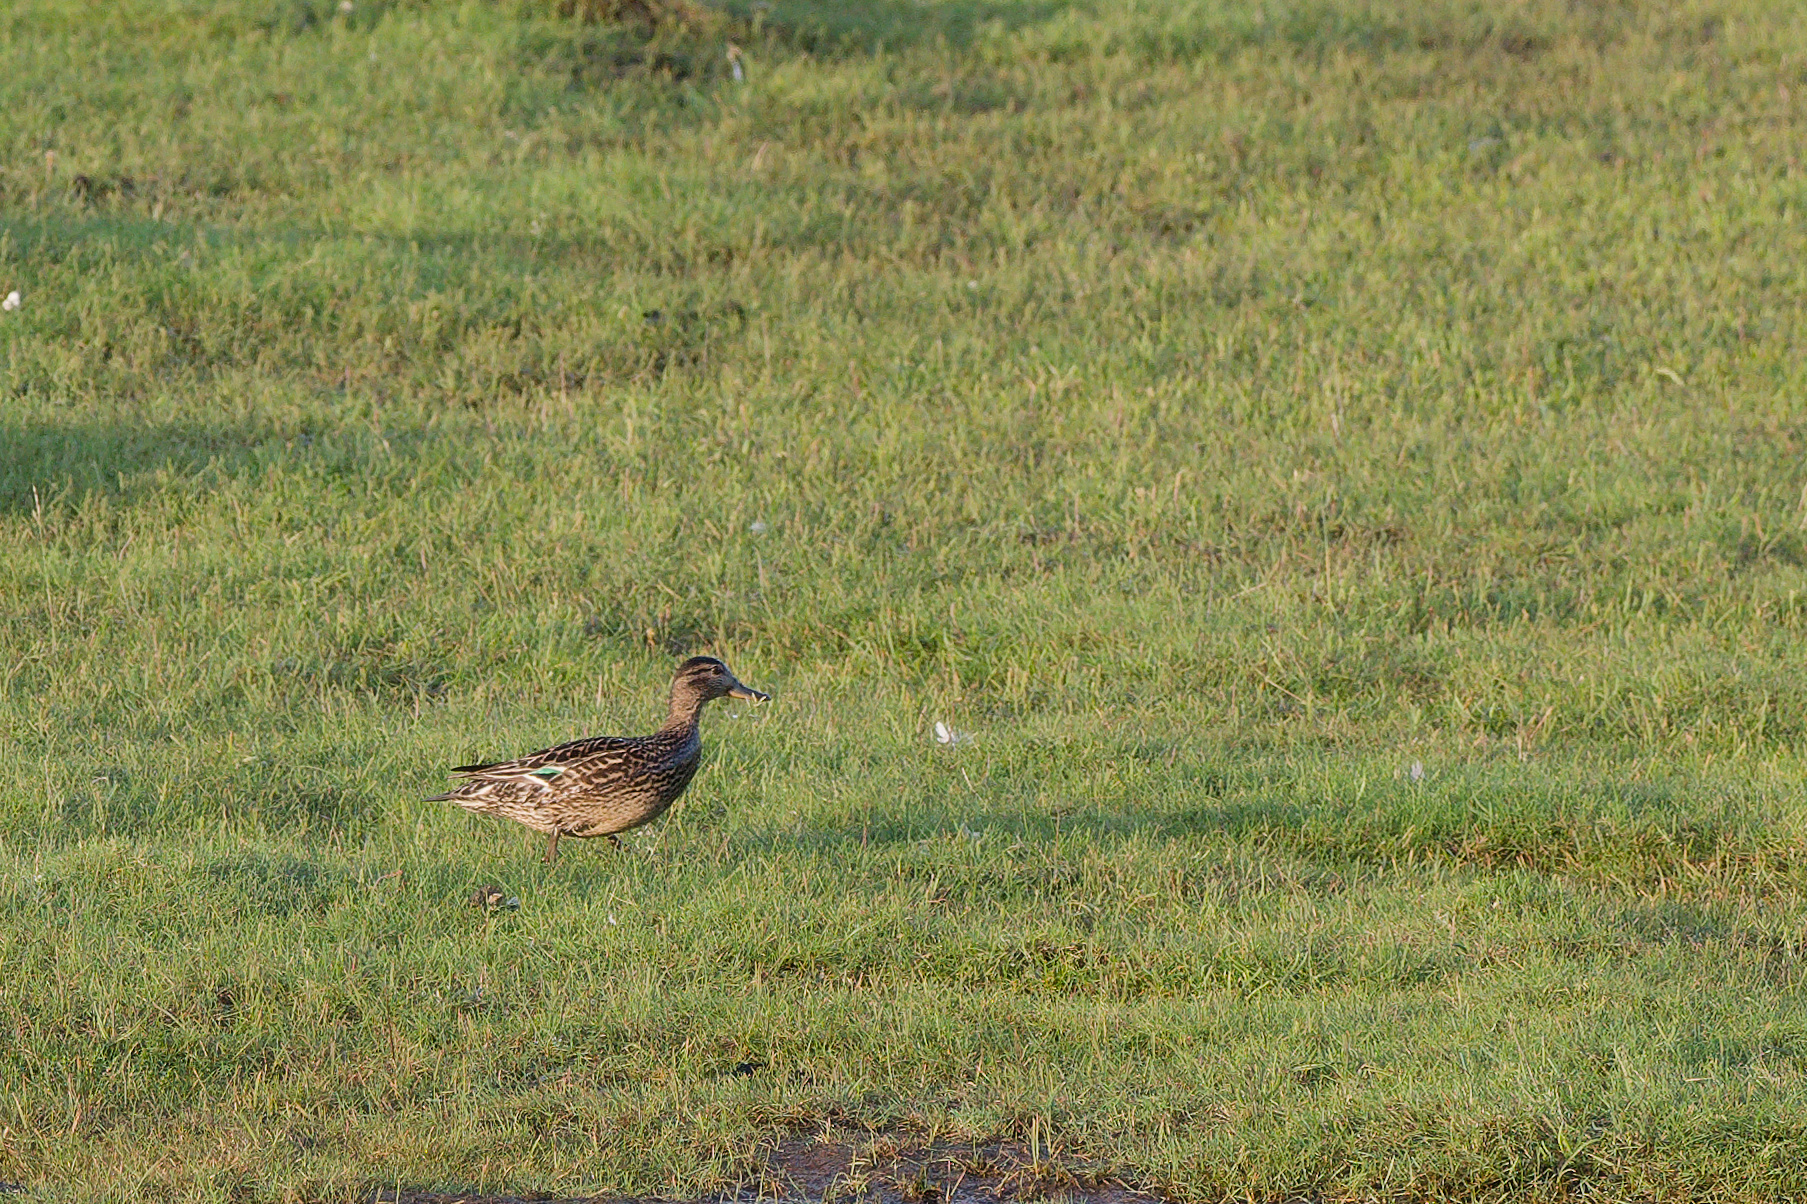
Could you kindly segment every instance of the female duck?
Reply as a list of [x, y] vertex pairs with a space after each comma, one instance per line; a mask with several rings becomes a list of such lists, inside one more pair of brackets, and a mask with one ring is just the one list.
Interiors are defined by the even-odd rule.
[[672, 684], [667, 722], [655, 733], [637, 737], [592, 737], [565, 743], [513, 760], [454, 768], [468, 780], [429, 801], [452, 800], [466, 809], [510, 818], [548, 836], [544, 863], [553, 864], [560, 836], [583, 838], [606, 837], [619, 846], [618, 834], [659, 817], [686, 788], [700, 763], [700, 714], [706, 702], [726, 696], [763, 703], [770, 696], [743, 685], [720, 659], [695, 656], [678, 667]]

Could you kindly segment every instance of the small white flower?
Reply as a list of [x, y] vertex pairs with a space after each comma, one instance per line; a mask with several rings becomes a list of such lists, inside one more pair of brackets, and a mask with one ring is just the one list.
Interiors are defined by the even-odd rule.
[[11, 311], [18, 310], [22, 304], [22, 297], [20, 291], [15, 289], [9, 292], [0, 303], [0, 310]]
[[353, 0], [340, 0], [338, 7], [338, 11], [343, 14], [348, 14], [352, 12], [354, 8]]
[[769, 528], [767, 523], [762, 520], [756, 520], [749, 524], [749, 531], [755, 535], [761, 535], [767, 532]]
[[1411, 766], [1409, 771], [1411, 780], [1416, 781], [1421, 781], [1425, 776], [1425, 770], [1422, 762], [1414, 761]]
[[978, 287], [978, 282], [975, 280], [968, 280], [966, 287], [970, 290], [976, 290]]
[[613, 926], [617, 926], [618, 922], [614, 914], [610, 913], [607, 917], [607, 923]]

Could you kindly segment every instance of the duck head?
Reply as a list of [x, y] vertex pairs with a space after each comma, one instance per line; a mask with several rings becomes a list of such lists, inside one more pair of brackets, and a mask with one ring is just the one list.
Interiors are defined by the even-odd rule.
[[723, 661], [712, 657], [698, 656], [685, 661], [677, 668], [672, 687], [672, 703], [674, 711], [681, 707], [698, 706], [715, 698], [729, 697], [756, 702], [768, 701], [771, 695], [753, 689], [740, 682]]

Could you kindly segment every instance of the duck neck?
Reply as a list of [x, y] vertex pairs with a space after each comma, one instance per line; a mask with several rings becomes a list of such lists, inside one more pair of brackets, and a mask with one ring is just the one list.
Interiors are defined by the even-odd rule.
[[670, 699], [667, 719], [662, 729], [668, 731], [685, 731], [694, 729], [699, 725], [700, 715], [707, 699], [699, 693], [687, 691], [674, 690]]

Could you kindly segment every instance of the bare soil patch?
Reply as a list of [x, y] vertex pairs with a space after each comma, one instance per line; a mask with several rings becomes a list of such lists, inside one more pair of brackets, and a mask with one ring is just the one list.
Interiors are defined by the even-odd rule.
[[[1019, 1142], [902, 1144], [881, 1137], [875, 1140], [790, 1138], [779, 1143], [736, 1191], [696, 1199], [689, 1204], [750, 1204], [765, 1200], [799, 1201], [860, 1200], [872, 1204], [987, 1204], [1055, 1198], [1086, 1204], [1156, 1204], [1160, 1197], [1070, 1161], [1036, 1151]], [[376, 1204], [641, 1204], [641, 1200], [623, 1197], [525, 1197], [468, 1193], [403, 1192], [379, 1191]]]

